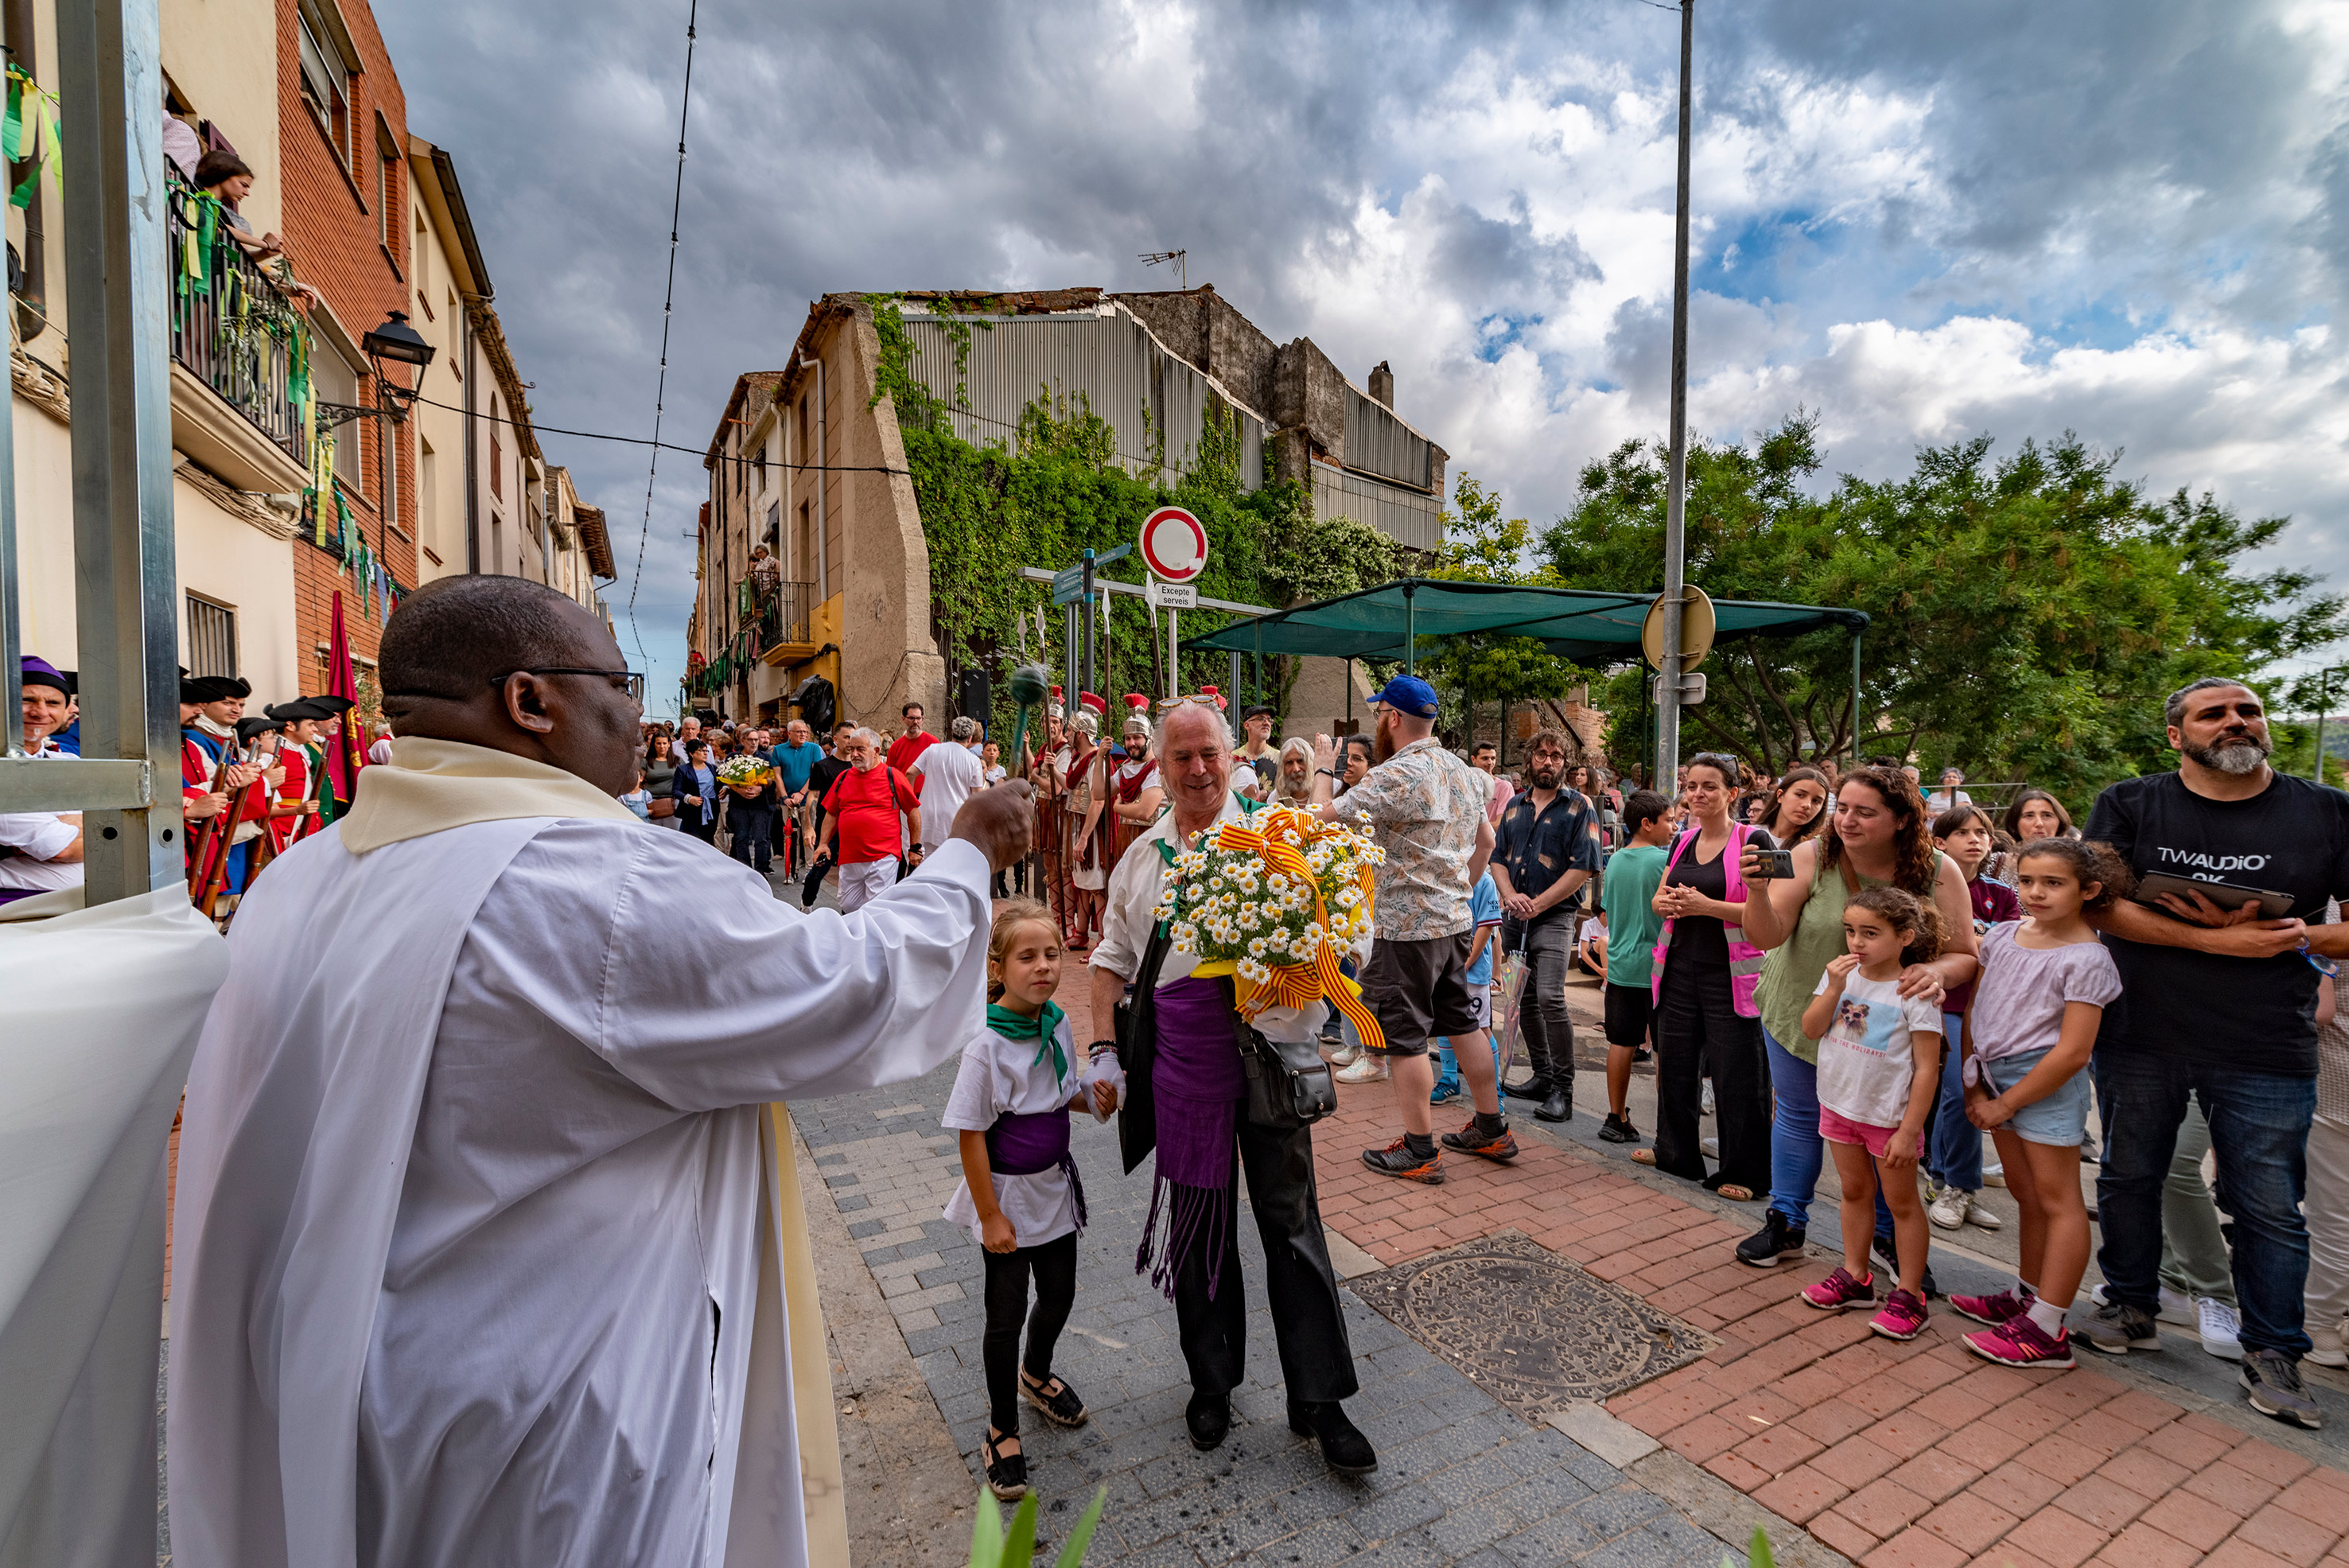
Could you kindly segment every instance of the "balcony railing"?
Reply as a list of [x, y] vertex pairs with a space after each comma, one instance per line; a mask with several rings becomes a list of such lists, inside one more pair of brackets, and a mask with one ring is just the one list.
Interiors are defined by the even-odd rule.
[[786, 644], [806, 644], [812, 641], [812, 618], [815, 598], [813, 583], [782, 581], [762, 586], [754, 578], [744, 579], [750, 609], [744, 624], [750, 639], [750, 656], [756, 659], [775, 646]]
[[168, 229], [173, 294], [170, 339], [171, 358], [240, 412], [306, 472], [311, 465], [303, 404], [292, 396], [298, 344], [307, 369], [307, 327], [275, 283], [230, 238], [215, 205], [207, 234], [207, 200], [175, 182], [171, 188]]

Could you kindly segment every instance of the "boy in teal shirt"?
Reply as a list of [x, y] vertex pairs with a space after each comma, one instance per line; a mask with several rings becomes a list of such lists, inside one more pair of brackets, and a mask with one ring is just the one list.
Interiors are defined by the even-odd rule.
[[1663, 921], [1651, 904], [1667, 867], [1670, 801], [1654, 791], [1640, 790], [1625, 800], [1620, 819], [1628, 841], [1606, 863], [1601, 902], [1608, 932], [1603, 1023], [1609, 1045], [1607, 1074], [1609, 1111], [1598, 1137], [1614, 1143], [1637, 1143], [1639, 1136], [1627, 1116], [1628, 1085], [1636, 1050], [1647, 1044], [1651, 1031], [1651, 954]]

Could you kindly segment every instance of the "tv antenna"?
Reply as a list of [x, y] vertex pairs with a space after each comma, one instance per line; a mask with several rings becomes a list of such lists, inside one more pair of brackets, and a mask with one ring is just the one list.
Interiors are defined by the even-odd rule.
[[1139, 258], [1148, 265], [1154, 266], [1164, 263], [1172, 262], [1177, 266], [1178, 286], [1187, 293], [1186, 249], [1142, 254]]

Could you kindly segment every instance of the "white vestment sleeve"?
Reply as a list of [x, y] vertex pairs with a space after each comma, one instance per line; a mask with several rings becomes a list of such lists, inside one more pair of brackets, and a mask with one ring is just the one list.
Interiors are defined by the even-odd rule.
[[549, 957], [565, 969], [541, 1000], [551, 1014], [629, 1079], [665, 1102], [687, 1111], [843, 1094], [919, 1076], [951, 1058], [983, 1023], [989, 865], [968, 841], [948, 841], [917, 871], [854, 914], [802, 913], [776, 898], [763, 877], [686, 836], [631, 833], [617, 836], [628, 857], [603, 941]]

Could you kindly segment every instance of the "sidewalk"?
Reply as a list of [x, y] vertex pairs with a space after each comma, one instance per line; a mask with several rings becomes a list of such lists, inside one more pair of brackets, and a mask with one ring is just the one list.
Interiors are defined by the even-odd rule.
[[[1358, 1480], [1330, 1474], [1309, 1442], [1288, 1431], [1257, 1243], [1243, 1204], [1240, 1249], [1250, 1311], [1250, 1381], [1235, 1394], [1236, 1428], [1219, 1450], [1193, 1451], [1181, 1422], [1188, 1389], [1170, 1303], [1133, 1271], [1149, 1193], [1147, 1168], [1128, 1178], [1121, 1170], [1113, 1128], [1079, 1116], [1072, 1147], [1090, 1200], [1075, 1308], [1055, 1366], [1089, 1403], [1092, 1421], [1072, 1432], [1049, 1428], [1030, 1409], [1021, 1421], [1046, 1538], [1057, 1542], [1099, 1485], [1109, 1489], [1092, 1564], [1465, 1563], [1484, 1567], [1585, 1562], [1610, 1568], [1709, 1568], [1745, 1559], [1662, 1491], [1550, 1427], [1530, 1425], [1348, 1293], [1348, 1324], [1363, 1389], [1348, 1407], [1381, 1450], [1381, 1469]], [[968, 1237], [936, 1218], [958, 1175], [955, 1138], [937, 1125], [956, 1070], [951, 1064], [916, 1084], [793, 1107], [814, 1165], [889, 1309], [976, 1488], [987, 1407], [979, 1363], [981, 1252]], [[849, 1496], [854, 1549], [864, 1563], [905, 1560], [895, 1486], [868, 1487]], [[1091, 1037], [1080, 970], [1059, 996], [1080, 1039]], [[1331, 1228], [1341, 1274], [1374, 1269], [1378, 1262]], [[1640, 1434], [1608, 1422], [1632, 1454], [1653, 1448]], [[1704, 1479], [1666, 1452], [1670, 1475]], [[1329, 1146], [1350, 1156], [1350, 1134]]]
[[[1729, 1251], [1759, 1213], [1630, 1164], [1624, 1151], [1591, 1143], [1592, 1102], [1562, 1129], [1516, 1119], [1524, 1154], [1509, 1167], [1453, 1158], [1438, 1189], [1394, 1182], [1364, 1169], [1359, 1152], [1394, 1137], [1390, 1089], [1342, 1088], [1340, 1113], [1314, 1129], [1321, 1205], [1340, 1274], [1351, 1278], [1512, 1230], [1720, 1341], [1692, 1363], [1560, 1419], [1583, 1440], [1514, 1415], [1445, 1359], [1346, 1293], [1362, 1394], [1349, 1406], [1381, 1450], [1381, 1470], [1360, 1482], [1331, 1476], [1286, 1428], [1255, 1237], [1242, 1236], [1254, 1376], [1234, 1398], [1238, 1422], [1222, 1450], [1194, 1454], [1180, 1427], [1185, 1384], [1169, 1304], [1132, 1272], [1149, 1169], [1122, 1174], [1112, 1128], [1079, 1118], [1074, 1148], [1092, 1204], [1076, 1306], [1057, 1365], [1094, 1411], [1089, 1426], [1068, 1433], [1022, 1418], [1047, 1535], [1056, 1541], [1098, 1484], [1110, 1489], [1094, 1563], [1336, 1563], [1717, 1564], [1761, 1522], [1784, 1563], [2132, 1568], [2208, 1562], [2237, 1568], [2349, 1568], [2349, 1408], [2327, 1388], [2319, 1394], [2336, 1429], [2308, 1435], [2265, 1421], [2230, 1394], [2233, 1369], [2173, 1335], [2171, 1353], [2027, 1376], [1979, 1362], [1955, 1341], [1962, 1324], [1944, 1308], [1912, 1345], [1877, 1340], [1857, 1314], [1823, 1317], [1794, 1298], [1832, 1265], [1819, 1246], [1801, 1263], [1764, 1273], [1735, 1263]], [[801, 1108], [802, 1127], [817, 1167], [974, 1481], [986, 1415], [978, 1354], [978, 1249], [936, 1217], [958, 1174], [953, 1138], [937, 1127], [953, 1065], [916, 1084]], [[1944, 1284], [1989, 1289], [2001, 1266], [1963, 1246], [1971, 1234], [1934, 1240]], [[1092, 1035], [1080, 968], [1059, 996], [1080, 1039]], [[869, 1563], [864, 1517], [888, 1503], [851, 1495], [851, 1525]], [[1598, 1074], [1585, 1072], [1582, 1100], [1604, 1098]]]

